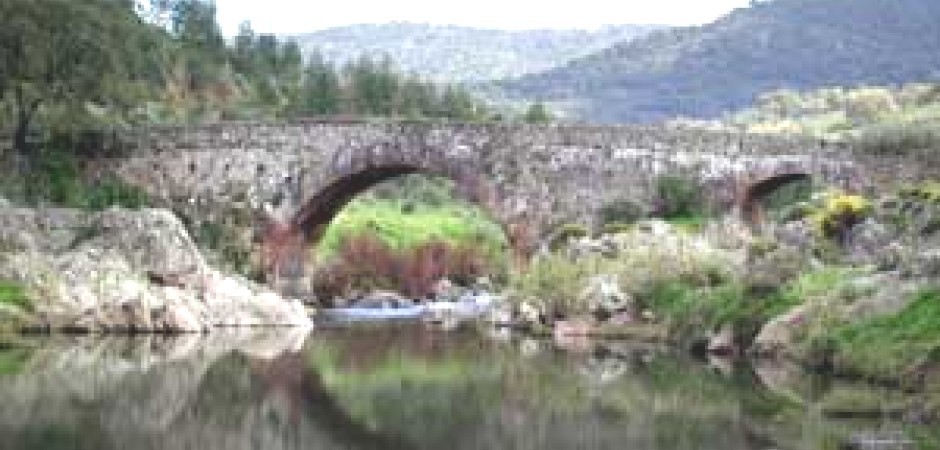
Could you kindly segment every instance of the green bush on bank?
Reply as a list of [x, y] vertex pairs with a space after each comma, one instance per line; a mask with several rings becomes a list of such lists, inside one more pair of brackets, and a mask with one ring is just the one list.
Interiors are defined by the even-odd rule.
[[741, 346], [747, 346], [757, 334], [762, 326], [771, 319], [812, 298], [839, 292], [839, 287], [849, 279], [849, 269], [828, 268], [802, 274], [775, 289], [757, 294], [742, 279], [715, 279], [713, 283], [695, 283], [688, 279], [663, 279], [637, 296], [642, 305], [669, 322], [670, 334], [679, 341], [686, 341], [703, 337], [725, 325], [731, 325]]
[[516, 300], [534, 301], [554, 315], [566, 316], [587, 313], [589, 309], [587, 303], [579, 297], [583, 288], [591, 277], [603, 271], [610, 263], [599, 257], [587, 257], [574, 261], [561, 254], [553, 253], [533, 260], [523, 273], [514, 274], [510, 282]]
[[940, 289], [920, 291], [906, 308], [893, 315], [874, 318], [857, 323], [830, 326], [813, 339], [811, 344], [818, 356], [828, 358], [836, 371], [848, 374], [894, 379], [922, 364], [940, 363]]
[[29, 206], [42, 205], [98, 211], [113, 206], [118, 206], [130, 209], [139, 209], [153, 203], [142, 189], [127, 184], [110, 175], [93, 180], [88, 179], [81, 174], [77, 157], [67, 152], [55, 150], [45, 150], [40, 152], [34, 161], [29, 161], [29, 172], [9, 177], [3, 181], [0, 189], [6, 197]]
[[654, 185], [655, 195], [655, 214], [666, 219], [680, 217], [694, 217], [702, 215], [703, 207], [702, 189], [693, 181], [685, 177], [669, 175], [664, 175], [657, 178]]
[[588, 312], [588, 299], [579, 297], [593, 276], [598, 275], [613, 277], [623, 292], [632, 295], [641, 296], [661, 284], [676, 280], [694, 286], [716, 286], [734, 278], [731, 273], [733, 262], [729, 261], [724, 253], [694, 248], [694, 237], [684, 233], [677, 233], [668, 237], [656, 237], [635, 227], [618, 234], [618, 245], [621, 249], [615, 258], [606, 258], [596, 254], [571, 258], [561, 252], [556, 252], [536, 257], [526, 269], [513, 275], [512, 283], [513, 299], [540, 303], [549, 311], [561, 316], [570, 316]]

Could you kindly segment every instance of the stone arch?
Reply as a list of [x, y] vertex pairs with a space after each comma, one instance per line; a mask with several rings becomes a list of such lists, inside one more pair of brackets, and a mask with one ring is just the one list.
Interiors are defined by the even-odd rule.
[[764, 223], [766, 212], [761, 202], [765, 198], [782, 187], [795, 182], [812, 182], [815, 178], [807, 171], [793, 171], [780, 173], [764, 177], [755, 182], [749, 184], [745, 187], [740, 204], [740, 208], [742, 219], [752, 227], [757, 227]]
[[473, 166], [464, 162], [460, 164], [436, 164], [432, 165], [407, 163], [396, 159], [385, 164], [343, 165], [350, 168], [339, 172], [317, 188], [312, 189], [312, 194], [306, 197], [286, 221], [268, 220], [262, 232], [262, 268], [268, 280], [275, 288], [291, 294], [290, 279], [304, 278], [306, 271], [305, 262], [308, 249], [318, 243], [333, 220], [349, 202], [357, 196], [378, 184], [398, 177], [415, 174], [448, 178], [456, 182], [456, 188], [462, 197], [478, 205], [500, 225], [515, 256], [519, 259], [530, 253], [527, 243], [532, 240], [521, 229], [518, 223], [507, 220], [501, 212], [492, 184], [481, 175], [472, 170]]

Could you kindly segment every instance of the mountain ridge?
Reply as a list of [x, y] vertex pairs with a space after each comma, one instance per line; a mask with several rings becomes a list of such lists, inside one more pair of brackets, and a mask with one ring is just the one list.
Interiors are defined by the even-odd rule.
[[475, 83], [517, 77], [525, 74], [544, 71], [619, 42], [627, 41], [664, 27], [660, 25], [609, 25], [593, 30], [565, 29], [504, 30], [407, 22], [392, 22], [381, 24], [360, 24], [332, 28], [287, 36], [299, 43], [306, 56], [319, 52], [326, 61], [341, 65], [364, 56], [375, 58], [387, 55], [406, 73], [413, 73], [439, 81]]
[[645, 36], [615, 45], [543, 72], [497, 83], [497, 92], [511, 99], [539, 99], [566, 108], [575, 116], [601, 122], [657, 121], [679, 116], [703, 118], [715, 117], [751, 104], [760, 93], [780, 89], [809, 89], [832, 85], [892, 84], [940, 79], [940, 27], [940, 2], [933, 0], [776, 0], [757, 3], [748, 8], [740, 8], [710, 24], [654, 31]]

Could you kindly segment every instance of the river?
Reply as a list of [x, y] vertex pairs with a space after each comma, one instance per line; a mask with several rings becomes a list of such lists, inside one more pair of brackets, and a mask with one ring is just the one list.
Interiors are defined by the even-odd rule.
[[310, 333], [300, 330], [221, 330], [208, 336], [82, 337], [55, 336], [17, 339], [0, 349], [0, 447], [4, 449], [229, 449], [520, 449], [709, 449], [724, 450], [841, 449], [853, 442], [886, 445], [860, 448], [930, 448], [930, 428], [905, 426], [890, 417], [842, 418], [824, 412], [816, 401], [843, 387], [821, 377], [810, 376], [791, 366], [755, 367], [723, 361], [698, 361], [667, 347], [649, 344], [568, 342], [565, 350], [550, 342], [473, 329], [442, 331], [420, 325], [320, 326]]

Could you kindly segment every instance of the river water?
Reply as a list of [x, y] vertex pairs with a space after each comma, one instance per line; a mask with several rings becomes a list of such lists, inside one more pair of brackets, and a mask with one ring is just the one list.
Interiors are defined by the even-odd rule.
[[791, 367], [747, 367], [723, 361], [696, 361], [669, 348], [643, 344], [570, 342], [559, 344], [470, 329], [444, 332], [418, 325], [321, 326], [309, 333], [297, 330], [224, 331], [204, 336], [119, 338], [63, 337], [31, 338], [8, 344], [0, 352], [0, 449], [446, 449], [651, 449], [767, 450], [772, 449], [841, 449], [851, 442], [888, 443], [875, 448], [931, 448], [929, 428], [910, 428], [889, 418], [837, 419], [823, 412], [817, 401], [840, 387]]

